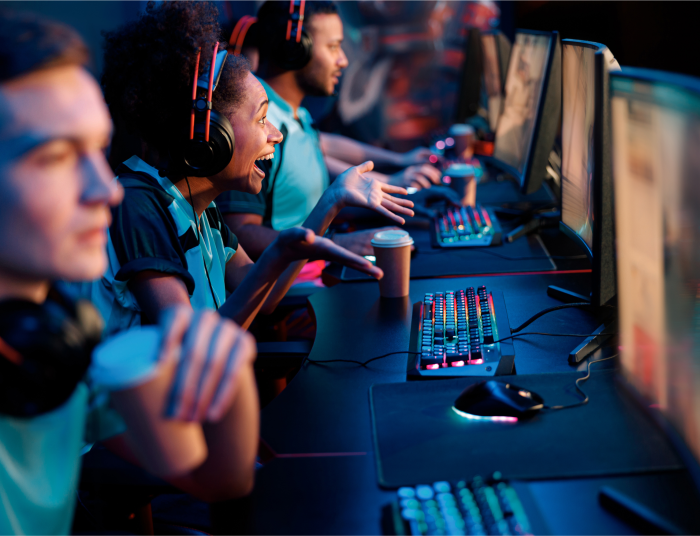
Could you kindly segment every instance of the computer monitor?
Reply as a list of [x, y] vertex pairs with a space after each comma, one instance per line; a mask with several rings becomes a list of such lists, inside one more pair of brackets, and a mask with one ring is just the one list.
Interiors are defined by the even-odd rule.
[[463, 123], [469, 118], [477, 114], [479, 110], [481, 98], [481, 88], [482, 66], [483, 60], [481, 48], [481, 31], [477, 28], [467, 28], [463, 44], [463, 51], [464, 58], [460, 75], [460, 79], [455, 110], [455, 123]]
[[559, 34], [555, 32], [542, 32], [518, 29], [510, 56], [505, 88], [505, 105], [496, 129], [493, 163], [517, 180], [523, 193], [530, 194], [539, 189], [546, 174], [546, 167], [559, 127], [561, 104], [561, 52]]
[[681, 436], [696, 458], [700, 457], [700, 79], [643, 69], [624, 68], [620, 73], [611, 73], [611, 97], [618, 281], [618, 299], [622, 371], [627, 380], [643, 397], [645, 407], [657, 407]]
[[561, 133], [562, 153], [561, 180], [561, 230], [580, 245], [592, 262], [591, 304], [597, 307], [607, 303], [615, 296], [615, 261], [612, 170], [610, 139], [608, 73], [612, 67], [608, 58], [612, 56], [603, 44], [565, 39], [562, 43], [562, 129]]
[[492, 131], [496, 131], [498, 120], [502, 111], [504, 98], [504, 91], [506, 76], [511, 49], [511, 43], [505, 35], [497, 30], [490, 30], [482, 33], [481, 38], [481, 46], [483, 54], [483, 66], [484, 88], [486, 96], [489, 125]]

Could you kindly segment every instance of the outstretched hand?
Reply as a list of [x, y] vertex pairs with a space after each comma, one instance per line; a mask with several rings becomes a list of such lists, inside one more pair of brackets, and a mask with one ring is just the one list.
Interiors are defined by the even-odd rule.
[[311, 230], [297, 227], [281, 231], [273, 244], [278, 250], [280, 255], [288, 262], [306, 259], [311, 260], [324, 260], [338, 263], [363, 272], [377, 279], [382, 279], [383, 271], [366, 259], [347, 250], [328, 239], [317, 236]]
[[240, 373], [243, 367], [253, 362], [256, 356], [256, 347], [254, 338], [232, 321], [221, 317], [216, 312], [205, 310], [195, 312], [190, 307], [178, 306], [165, 311], [160, 322], [163, 329], [163, 339], [160, 355], [162, 361], [180, 358], [171, 391], [166, 415], [171, 418], [190, 421], [218, 421], [225, 415], [234, 399], [239, 383]]
[[395, 197], [389, 194], [407, 195], [407, 191], [401, 187], [384, 183], [365, 174], [373, 169], [374, 165], [372, 161], [368, 161], [360, 165], [350, 168], [340, 175], [336, 179], [327, 191], [341, 207], [350, 206], [371, 209], [400, 224], [406, 223], [400, 215], [413, 216], [413, 203], [409, 200]]

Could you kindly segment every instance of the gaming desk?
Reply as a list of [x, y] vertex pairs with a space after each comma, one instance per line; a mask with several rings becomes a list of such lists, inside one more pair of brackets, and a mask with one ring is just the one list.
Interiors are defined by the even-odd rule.
[[[262, 413], [262, 437], [276, 456], [259, 470], [253, 498], [252, 530], [262, 534], [377, 534], [384, 531], [382, 509], [395, 498], [395, 492], [378, 487], [373, 450], [368, 394], [371, 384], [405, 381], [406, 353], [376, 361], [366, 368], [344, 362], [324, 365], [306, 364], [285, 389]], [[583, 293], [588, 293], [588, 273], [553, 273], [547, 274], [412, 280], [408, 299], [380, 299], [376, 283], [345, 283], [316, 293], [308, 299], [319, 329], [310, 359], [363, 359], [408, 348], [412, 304], [427, 291], [484, 284], [503, 291], [511, 325], [516, 326], [537, 311], [558, 303], [546, 295], [546, 287], [552, 284]], [[682, 526], [700, 529], [692, 514], [699, 504], [686, 471], [667, 471], [659, 474], [531, 482], [525, 484], [552, 533], [591, 534], [634, 534], [634, 529], [602, 509], [597, 502], [597, 491], [603, 485], [610, 485], [651, 506]], [[568, 372], [575, 370], [567, 364], [567, 352], [577, 344], [577, 339], [536, 336], [515, 340], [517, 374]], [[542, 317], [531, 326], [539, 331], [592, 330], [600, 323], [588, 312], [568, 308]], [[586, 453], [572, 453], [572, 464], [577, 457]], [[597, 365], [604, 369], [610, 362]]]

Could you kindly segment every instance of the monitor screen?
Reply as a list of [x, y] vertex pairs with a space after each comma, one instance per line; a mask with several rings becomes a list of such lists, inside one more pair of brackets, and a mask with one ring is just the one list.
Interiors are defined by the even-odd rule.
[[522, 175], [532, 143], [543, 86], [552, 39], [552, 35], [518, 32], [512, 48], [506, 81], [504, 110], [498, 123], [495, 140], [494, 157], [515, 169]]
[[488, 111], [489, 125], [492, 131], [496, 130], [503, 103], [503, 99], [500, 67], [499, 54], [496, 34], [492, 33], [482, 34], [483, 66], [484, 83], [486, 92]]
[[611, 96], [617, 249], [619, 316], [623, 372], [651, 404], [657, 404], [682, 435], [696, 457], [700, 457], [700, 81], [696, 81], [698, 91], [687, 90], [689, 83], [678, 83], [679, 77], [651, 71], [624, 69], [621, 74], [612, 76]]
[[561, 170], [562, 222], [581, 237], [592, 251], [593, 248], [593, 213], [594, 213], [592, 184], [594, 165], [594, 148], [593, 144], [595, 107], [595, 57], [596, 49], [589, 47], [564, 43], [562, 47], [562, 76], [563, 80], [562, 93], [562, 166]]

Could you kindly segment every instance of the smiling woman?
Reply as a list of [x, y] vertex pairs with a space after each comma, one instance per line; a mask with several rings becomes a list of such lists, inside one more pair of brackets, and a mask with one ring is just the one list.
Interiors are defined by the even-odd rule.
[[[150, 164], [134, 155], [117, 168], [118, 179], [125, 191], [124, 202], [114, 210], [107, 245], [109, 267], [103, 279], [91, 285], [90, 296], [107, 321], [107, 332], [116, 332], [135, 325], [157, 322], [164, 309], [177, 304], [198, 309], [215, 309], [247, 328], [259, 311], [272, 312], [306, 261], [319, 259], [340, 262], [380, 278], [384, 274], [365, 259], [321, 237], [339, 210], [349, 205], [371, 208], [403, 224], [400, 214], [412, 215], [411, 202], [393, 197], [393, 193], [405, 194], [405, 189], [384, 184], [363, 175], [373, 167], [371, 162], [350, 169], [328, 189], [302, 228], [292, 228], [279, 235], [254, 264], [224, 222], [214, 200], [221, 192], [235, 190], [255, 194], [261, 191], [265, 175], [261, 164], [275, 157], [275, 146], [283, 140], [280, 131], [266, 119], [269, 98], [263, 86], [250, 72], [243, 57], [219, 55], [211, 70], [212, 56], [227, 44], [218, 42], [220, 35], [216, 6], [206, 2], [164, 2], [157, 5], [150, 3], [139, 20], [106, 35], [104, 92], [116, 125], [124, 125], [158, 155]], [[234, 144], [231, 160], [206, 169], [190, 165], [185, 150], [196, 145], [197, 158], [212, 158], [229, 139]]]

